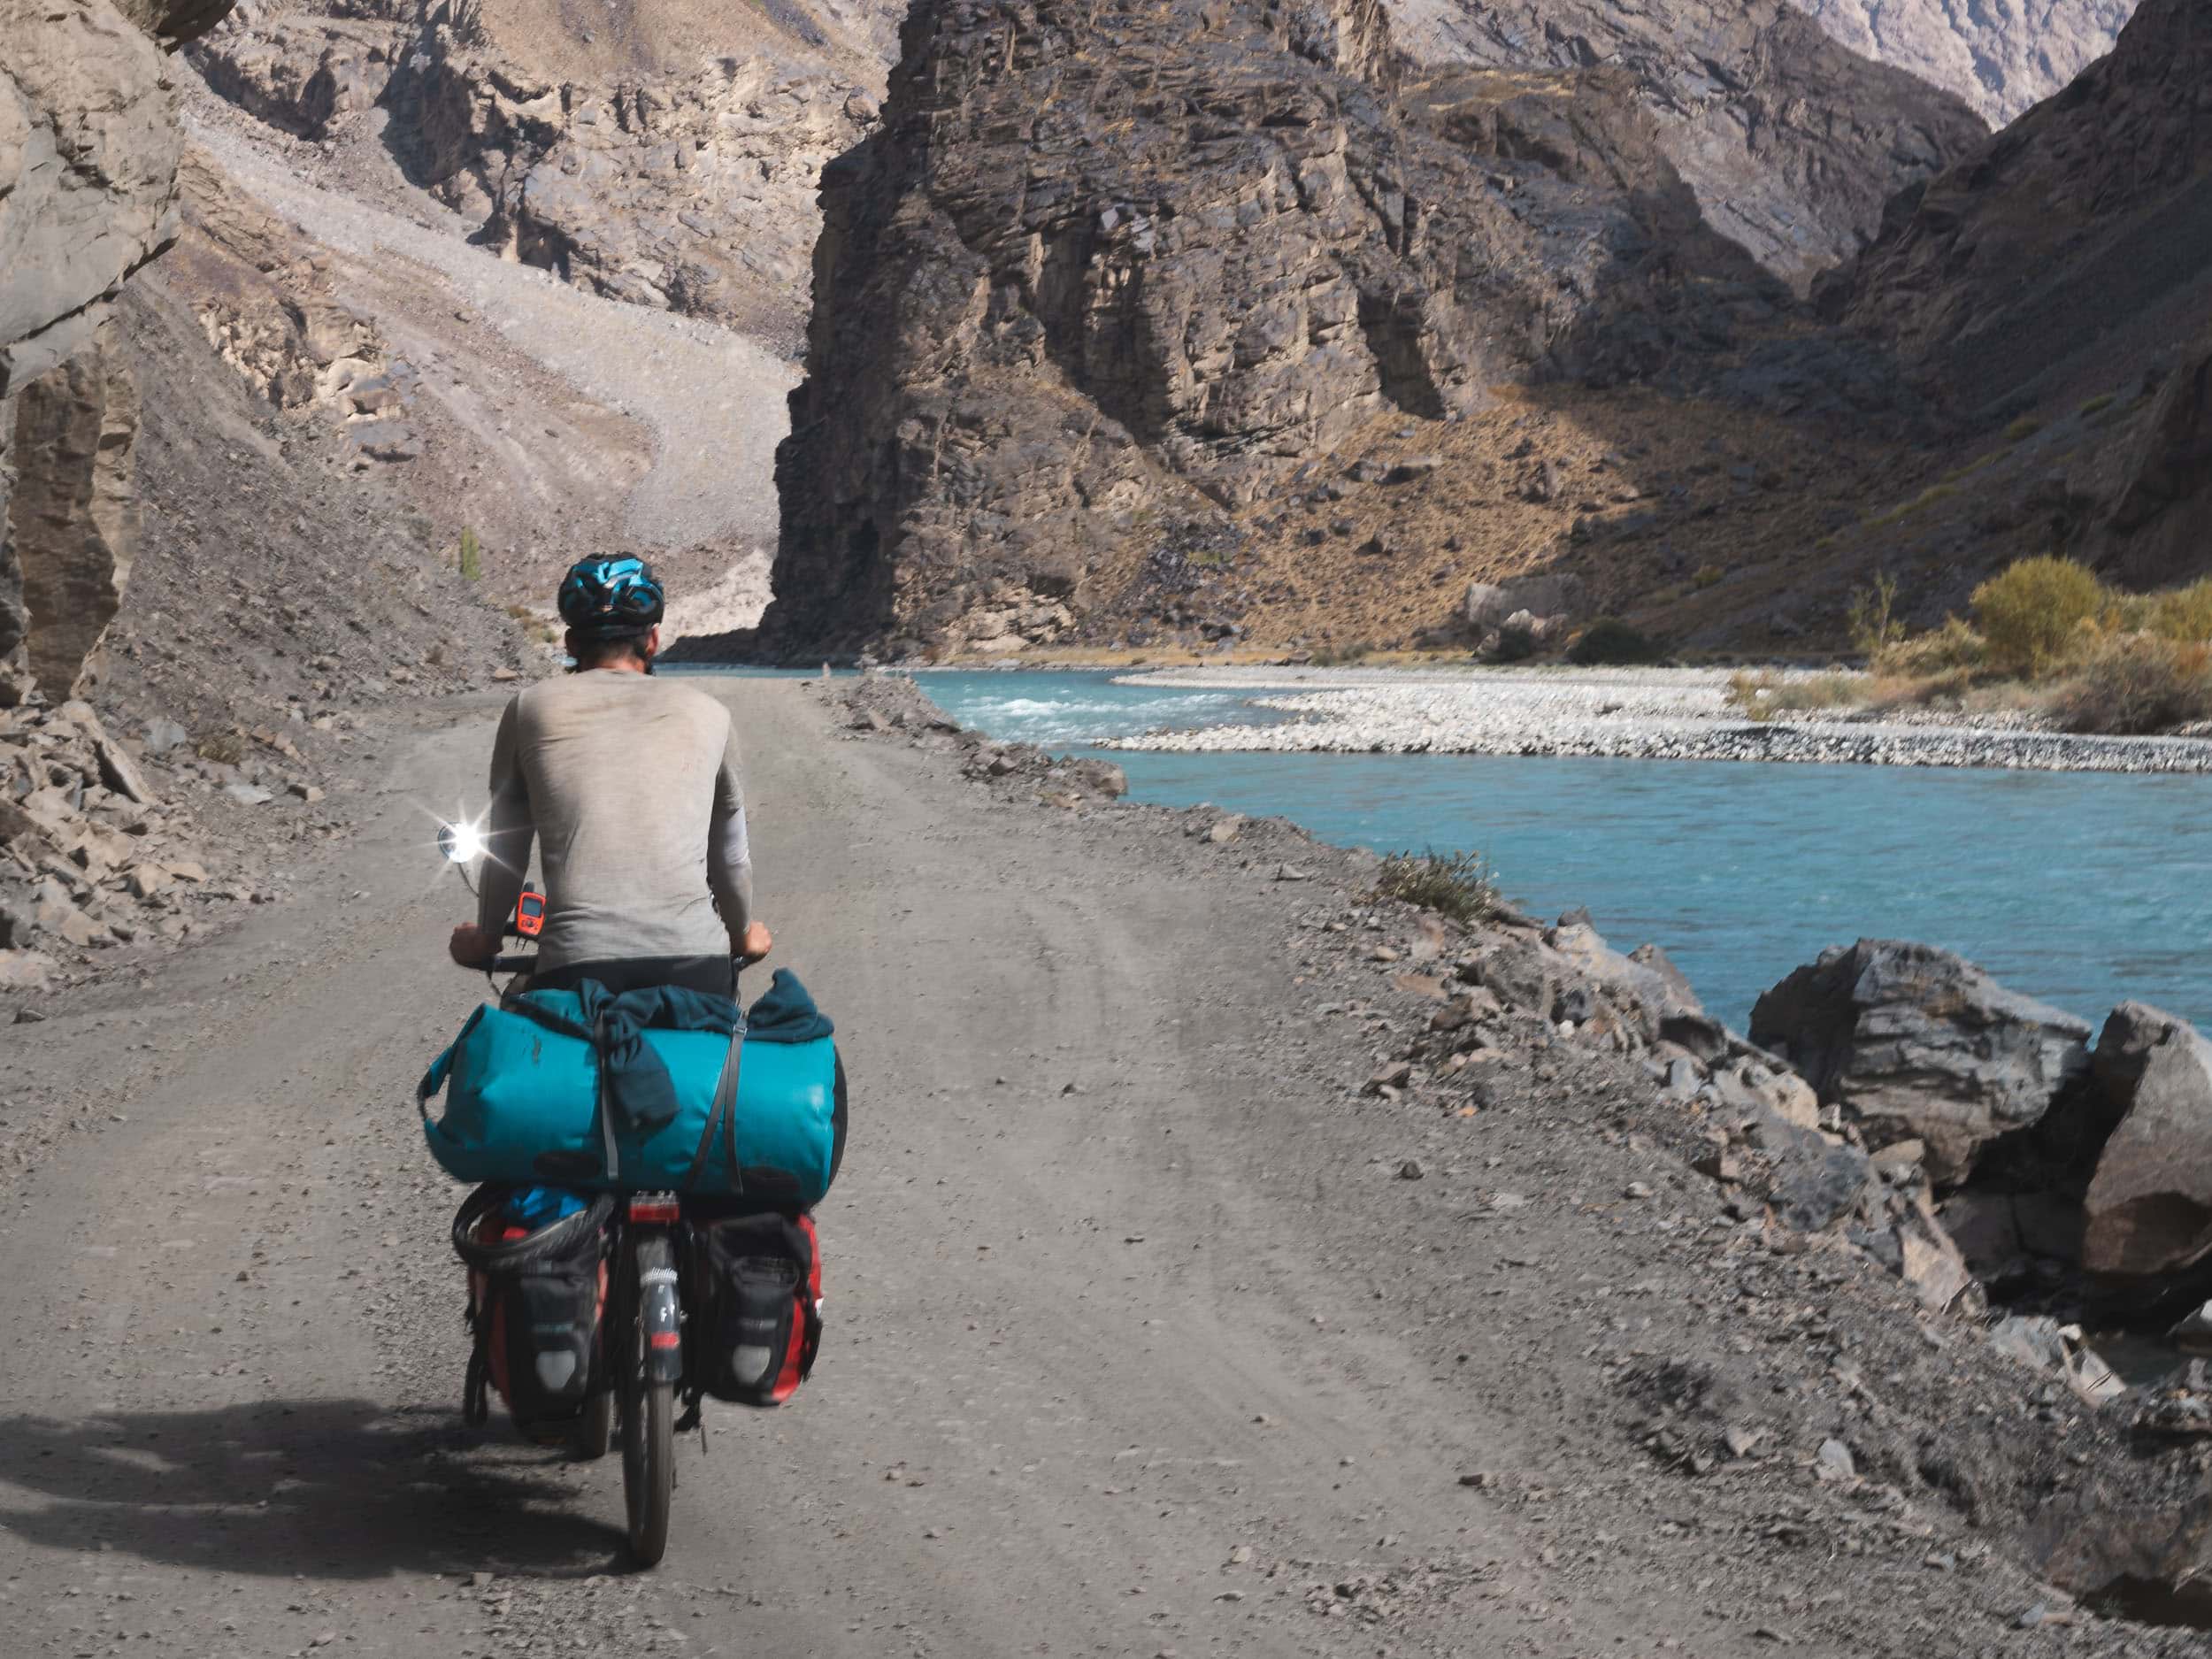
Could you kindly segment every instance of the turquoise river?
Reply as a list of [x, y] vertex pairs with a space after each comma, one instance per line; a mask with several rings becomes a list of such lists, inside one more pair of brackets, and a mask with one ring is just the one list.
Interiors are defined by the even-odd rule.
[[[2012, 987], [2096, 1020], [2124, 997], [2153, 1002], [2212, 1031], [2212, 777], [1498, 757], [1117, 753], [1137, 800], [1177, 807], [1206, 801], [1243, 813], [1288, 817], [1324, 840], [1376, 849], [1479, 848], [1493, 863], [1509, 895], [1541, 917], [1580, 904], [1620, 949], [1655, 940], [1677, 960], [1716, 1013], [1741, 1026], [1758, 992], [1827, 946], [1865, 935], [1918, 939], [1961, 951]], [[918, 676], [927, 693], [965, 726], [1076, 753], [1105, 738], [1157, 729], [1254, 720], [1249, 691], [1189, 691], [1117, 685], [1102, 673], [945, 671]]]

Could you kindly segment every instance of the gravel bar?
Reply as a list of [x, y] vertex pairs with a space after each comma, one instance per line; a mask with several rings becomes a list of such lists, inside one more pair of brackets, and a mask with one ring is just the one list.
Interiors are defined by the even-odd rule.
[[1786, 718], [1748, 721], [1725, 703], [1728, 671], [1683, 669], [1409, 671], [1352, 669], [1187, 670], [1121, 677], [1120, 683], [1217, 691], [1250, 688], [1256, 707], [1296, 716], [1289, 721], [1145, 733], [1106, 745], [1119, 749], [1183, 752], [1447, 753], [1725, 761], [1773, 761], [2147, 773], [2212, 772], [2212, 742], [2200, 738], [2088, 736], [2038, 728], [2010, 714], [1985, 724], [1961, 724], [1956, 718]]

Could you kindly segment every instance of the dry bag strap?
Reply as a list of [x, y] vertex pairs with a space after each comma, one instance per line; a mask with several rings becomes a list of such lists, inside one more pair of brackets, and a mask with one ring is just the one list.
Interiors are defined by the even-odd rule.
[[605, 1178], [611, 1183], [619, 1185], [618, 1156], [604, 1038], [603, 1018], [589, 1034], [597, 1079], [597, 1109], [603, 1136]]
[[741, 1076], [745, 1024], [741, 1003], [727, 1054], [706, 1118], [704, 1130], [687, 1171], [681, 1191], [693, 1191], [702, 1179], [717, 1133], [725, 1133], [732, 1195], [741, 1196], [745, 1187], [735, 1147], [734, 1107]]
[[733, 1033], [727, 1060], [717, 1089], [714, 1115], [724, 1126], [724, 1141], [732, 1194], [741, 1196], [744, 1194], [744, 1182], [737, 1148], [733, 1104], [737, 1096], [741, 1071], [744, 1023], [741, 1013], [737, 1028]]

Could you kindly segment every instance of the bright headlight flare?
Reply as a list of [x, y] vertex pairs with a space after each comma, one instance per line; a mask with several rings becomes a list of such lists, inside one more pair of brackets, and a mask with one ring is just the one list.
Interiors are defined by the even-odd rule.
[[442, 852], [448, 860], [456, 864], [465, 864], [476, 859], [484, 850], [481, 833], [478, 826], [471, 821], [446, 823], [439, 829], [438, 842]]

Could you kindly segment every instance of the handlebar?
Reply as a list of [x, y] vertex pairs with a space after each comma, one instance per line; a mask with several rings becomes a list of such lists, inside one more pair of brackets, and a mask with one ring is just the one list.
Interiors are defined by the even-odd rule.
[[[538, 959], [533, 955], [501, 954], [480, 969], [472, 970], [492, 974], [528, 974], [535, 971]], [[733, 978], [758, 960], [733, 956], [731, 960]]]

